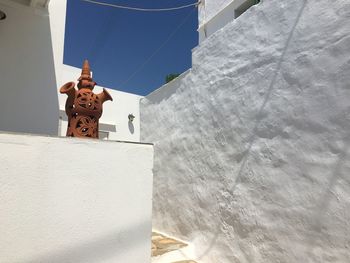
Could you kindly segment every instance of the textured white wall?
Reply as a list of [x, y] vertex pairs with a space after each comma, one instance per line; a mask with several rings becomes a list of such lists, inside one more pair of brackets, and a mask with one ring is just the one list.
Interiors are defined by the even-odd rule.
[[0, 263], [36, 263], [40, 262], [61, 263], [117, 262], [124, 263], [150, 262], [151, 244], [152, 181], [153, 149], [152, 145], [109, 142], [67, 138], [56, 138], [24, 135], [0, 134], [0, 238]]
[[350, 255], [350, 182], [348, 176], [350, 172], [350, 50], [350, 4], [344, 0], [334, 1], [330, 5], [328, 0], [311, 1], [295, 0], [286, 1], [266, 0], [217, 32], [195, 49], [193, 56], [193, 69], [183, 78], [172, 83], [173, 91], [169, 90], [148, 96], [141, 102], [141, 139], [155, 143], [153, 223], [156, 229], [193, 242], [200, 262], [218, 262], [222, 263], [245, 262], [348, 262]]
[[58, 104], [52, 47], [51, 43], [49, 17], [45, 12], [9, 1], [4, 0], [0, 0], [0, 9], [4, 11], [7, 15], [6, 19], [0, 22], [0, 55], [1, 59], [0, 68], [1, 91], [0, 102], [0, 130], [58, 135], [57, 134], [58, 120]]

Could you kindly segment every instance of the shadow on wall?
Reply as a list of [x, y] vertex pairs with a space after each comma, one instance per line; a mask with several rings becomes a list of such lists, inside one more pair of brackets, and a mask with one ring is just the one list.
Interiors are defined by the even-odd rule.
[[99, 237], [93, 240], [64, 249], [52, 252], [24, 262], [27, 263], [33, 263], [44, 262], [57, 263], [72, 262], [77, 263], [100, 262], [112, 258], [116, 258], [120, 255], [125, 254], [125, 251], [130, 250], [131, 246], [137, 247], [146, 240], [140, 239], [140, 233], [149, 232], [149, 236], [151, 237], [151, 227], [150, 222], [145, 222], [139, 225], [133, 225], [126, 228], [115, 230], [114, 233]]
[[130, 120], [128, 123], [128, 127], [131, 134], [134, 134], [134, 126], [132, 122]]
[[[277, 65], [269, 86], [268, 87], [264, 100], [258, 112], [258, 116], [260, 116], [268, 102], [273, 92], [278, 75], [280, 73], [283, 61], [287, 52], [294, 34], [296, 28], [301, 18], [305, 8], [308, 0], [303, 0], [303, 1], [297, 15], [294, 23], [287, 38], [282, 52], [280, 58], [277, 63]], [[242, 159], [242, 162], [237, 175], [235, 179], [236, 183], [240, 177], [241, 177], [252, 148], [256, 140], [256, 133], [260, 124], [261, 120], [258, 119], [254, 127], [251, 137], [250, 137], [248, 146]], [[199, 256], [198, 260], [200, 260], [208, 254], [215, 245], [217, 240], [219, 237], [221, 230], [221, 226], [217, 226], [216, 231], [206, 250]], [[235, 183], [232, 188], [231, 190], [232, 192], [237, 184]], [[246, 258], [247, 262], [250, 261]], [[244, 255], [244, 253], [241, 254]]]

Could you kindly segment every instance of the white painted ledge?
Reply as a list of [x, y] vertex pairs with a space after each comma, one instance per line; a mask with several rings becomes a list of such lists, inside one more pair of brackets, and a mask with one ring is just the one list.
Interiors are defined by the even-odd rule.
[[0, 133], [0, 215], [0, 263], [29, 263], [46, 262], [55, 263], [72, 262], [76, 263], [117, 262], [129, 263], [150, 262], [150, 254], [152, 187], [153, 146], [149, 144], [127, 143], [81, 139], [48, 137]]

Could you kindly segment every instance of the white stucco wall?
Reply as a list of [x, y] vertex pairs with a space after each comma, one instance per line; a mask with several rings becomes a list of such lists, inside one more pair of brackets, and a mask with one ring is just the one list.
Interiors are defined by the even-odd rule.
[[182, 80], [175, 80], [170, 89], [147, 96], [141, 103], [141, 140], [155, 142], [153, 224], [156, 229], [193, 243], [199, 262], [207, 263], [216, 262], [224, 263], [243, 262], [255, 263], [268, 262], [348, 262], [350, 255], [350, 182], [348, 178], [350, 170], [350, 73], [350, 6], [347, 0], [333, 1], [331, 5], [328, 0], [311, 1], [295, 0], [285, 1], [265, 0], [214, 34], [193, 51], [193, 68]]
[[199, 10], [199, 24], [202, 24], [208, 21], [221, 11], [231, 3], [236, 0], [204, 0], [203, 2], [202, 0]]
[[0, 140], [0, 234], [0, 263], [37, 263], [41, 262], [60, 263], [95, 263], [99, 262], [130, 263], [150, 262], [151, 244], [152, 181], [153, 149], [152, 145], [68, 138], [58, 138], [8, 134], [0, 133]]
[[33, 8], [10, 1], [0, 0], [0, 9], [4, 11], [8, 17], [4, 20], [0, 21], [0, 55], [1, 59], [0, 68], [1, 92], [0, 101], [0, 130], [34, 133], [57, 135], [58, 121], [58, 104], [52, 47], [51, 43], [49, 18], [46, 11]]
[[63, 59], [64, 53], [65, 28], [66, 24], [66, 18], [67, 0], [51, 0], [48, 6], [48, 10], [50, 18], [50, 23], [51, 35], [54, 58], [55, 67], [56, 81], [56, 86], [59, 86], [61, 84], [62, 72], [64, 69]]

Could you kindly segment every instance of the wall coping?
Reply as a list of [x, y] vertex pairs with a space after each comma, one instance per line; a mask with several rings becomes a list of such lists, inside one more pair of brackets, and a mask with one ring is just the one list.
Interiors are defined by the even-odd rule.
[[80, 141], [84, 141], [88, 143], [125, 143], [129, 144], [146, 145], [151, 146], [155, 145], [153, 143], [143, 142], [124, 141], [120, 140], [100, 140], [96, 139], [80, 138], [71, 137], [61, 136], [54, 136], [43, 134], [20, 133], [16, 132], [6, 131], [1, 131], [0, 129], [0, 135], [9, 135], [28, 136], [37, 137], [52, 138], [63, 139]]

